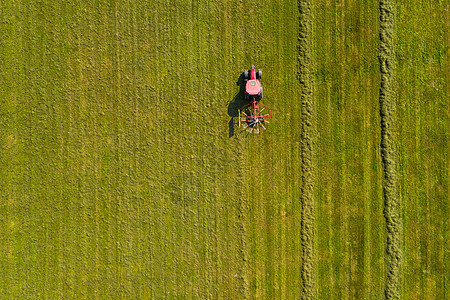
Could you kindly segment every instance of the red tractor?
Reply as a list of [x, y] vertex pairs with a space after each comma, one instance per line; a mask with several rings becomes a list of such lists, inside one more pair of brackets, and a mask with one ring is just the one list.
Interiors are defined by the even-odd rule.
[[[266, 129], [264, 125], [265, 123], [269, 123], [266, 118], [270, 118], [270, 108], [264, 105], [260, 102], [263, 97], [263, 89], [261, 85], [260, 81], [262, 77], [262, 71], [261, 69], [257, 72], [254, 65], [252, 65], [249, 73], [249, 69], [244, 71], [244, 80], [246, 81], [245, 98], [249, 103], [242, 107], [239, 111], [239, 128], [242, 125], [243, 128], [248, 130], [248, 132], [252, 133], [259, 133], [260, 128], [264, 130]], [[261, 113], [265, 110], [265, 115]]]

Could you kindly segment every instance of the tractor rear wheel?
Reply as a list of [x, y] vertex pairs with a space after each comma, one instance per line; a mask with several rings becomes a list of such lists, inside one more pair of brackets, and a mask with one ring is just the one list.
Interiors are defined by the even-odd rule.
[[249, 73], [248, 75], [248, 70], [245, 70], [244, 73], [244, 79], [247, 80], [249, 76], [248, 77]]

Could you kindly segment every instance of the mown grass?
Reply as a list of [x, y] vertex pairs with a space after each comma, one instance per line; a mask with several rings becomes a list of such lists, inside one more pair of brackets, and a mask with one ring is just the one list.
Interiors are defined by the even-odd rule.
[[[0, 294], [7, 298], [239, 298], [300, 298], [303, 287], [301, 276], [301, 120], [300, 86], [297, 77], [299, 15], [296, 1], [122, 1], [77, 1], [70, 3], [47, 1], [2, 1], [0, 13], [0, 235]], [[362, 1], [313, 3], [313, 72], [317, 135], [317, 175], [315, 183], [316, 223], [316, 293], [320, 299], [382, 298], [385, 282], [385, 225], [383, 217], [382, 174], [380, 151], [378, 36], [378, 4]], [[396, 137], [399, 156], [400, 186], [404, 227], [402, 282], [401, 295], [405, 298], [446, 298], [449, 264], [447, 133], [448, 104], [446, 100], [448, 73], [444, 3], [429, 4], [419, 0], [397, 7], [397, 67], [396, 106], [398, 119]], [[228, 107], [240, 88], [235, 84], [241, 72], [252, 63], [263, 69], [264, 103], [273, 108], [273, 119], [267, 131], [255, 137], [236, 130], [230, 139]]]
[[[275, 134], [252, 138], [237, 132], [235, 138], [229, 138], [228, 104], [240, 89], [235, 83], [243, 69], [253, 63], [264, 69], [265, 101], [277, 111], [289, 111], [291, 98], [296, 99], [295, 66], [297, 22], [295, 4], [272, 2], [255, 5], [241, 1], [197, 1], [77, 2], [69, 4], [52, 1], [13, 2], [2, 3], [1, 47], [1, 186], [2, 208], [1, 268], [4, 272], [0, 286], [1, 294], [8, 298], [47, 297], [217, 298], [288, 297], [299, 294], [299, 278], [292, 280], [298, 272], [298, 222], [299, 206], [293, 201], [297, 176], [283, 176], [290, 165], [297, 165], [283, 143], [297, 128], [287, 125], [283, 116], [271, 125]], [[296, 109], [288, 117], [295, 120]], [[275, 7], [280, 8], [278, 15], [273, 13]]]
[[382, 158], [384, 178], [383, 185], [384, 207], [383, 212], [386, 223], [387, 234], [386, 247], [386, 274], [385, 299], [401, 299], [401, 268], [403, 261], [402, 241], [403, 227], [403, 223], [401, 219], [401, 203], [398, 191], [398, 154], [396, 146], [396, 133], [397, 119], [395, 105], [396, 37], [396, 30], [395, 26], [396, 12], [395, 3], [389, 0], [381, 0], [379, 5], [380, 13], [380, 29], [379, 33], [380, 47], [379, 53], [380, 75], [381, 73], [379, 94], [381, 136], [380, 153]]
[[377, 54], [378, 40], [378, 12], [376, 3], [354, 1], [346, 2], [339, 1], [335, 3], [322, 2], [314, 4], [314, 38], [315, 90], [318, 135], [317, 140], [317, 168], [318, 172], [316, 185], [317, 209], [317, 242], [318, 296], [324, 299], [341, 299], [348, 298], [359, 299], [382, 298], [384, 283], [384, 244], [385, 240], [381, 183], [381, 163], [379, 153], [380, 135], [378, 111], [378, 92], [379, 74]]
[[262, 13], [260, 18], [256, 13], [252, 22], [247, 24], [250, 40], [247, 46], [250, 58], [254, 57], [262, 63], [259, 67], [263, 68], [264, 103], [272, 108], [273, 117], [267, 131], [258, 136], [244, 138], [248, 159], [244, 166], [244, 174], [248, 174], [246, 198], [249, 204], [250, 216], [249, 220], [251, 253], [250, 267], [251, 298], [296, 298], [300, 296], [301, 290], [300, 265], [300, 204], [298, 200], [300, 193], [300, 166], [299, 147], [300, 113], [299, 86], [295, 76], [296, 70], [298, 19], [298, 10], [295, 2], [290, 1], [280, 2], [275, 1], [268, 3], [258, 3]]
[[315, 233], [316, 221], [316, 206], [314, 194], [316, 190], [315, 182], [317, 169], [316, 162], [316, 142], [317, 132], [316, 128], [317, 120], [317, 114], [315, 110], [315, 102], [316, 98], [313, 92], [314, 88], [312, 52], [313, 54], [312, 13], [312, 2], [306, 0], [298, 1], [299, 18], [298, 49], [298, 67], [297, 76], [300, 86], [301, 94], [300, 98], [301, 104], [301, 179], [302, 183], [301, 188], [301, 230], [302, 252], [302, 264], [301, 273], [303, 289], [302, 290], [302, 299], [313, 299], [317, 297], [316, 292], [316, 274], [317, 270], [316, 255], [316, 237]]
[[449, 262], [449, 237], [448, 156], [448, 119], [449, 115], [448, 96], [448, 76], [449, 72], [448, 49], [448, 9], [443, 2], [412, 1], [403, 3], [397, 7], [397, 94], [396, 110], [398, 117], [398, 139], [400, 191], [402, 205], [404, 228], [404, 254], [402, 290], [404, 299], [440, 299], [448, 298]]

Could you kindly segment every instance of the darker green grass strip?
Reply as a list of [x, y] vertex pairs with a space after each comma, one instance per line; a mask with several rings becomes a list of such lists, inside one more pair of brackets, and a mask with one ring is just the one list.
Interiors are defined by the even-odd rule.
[[303, 284], [302, 299], [311, 299], [315, 298], [315, 268], [314, 245], [315, 233], [314, 229], [315, 225], [314, 188], [315, 176], [313, 159], [314, 157], [314, 137], [316, 136], [314, 127], [313, 96], [312, 94], [313, 88], [311, 72], [312, 50], [312, 40], [311, 1], [307, 0], [298, 0], [299, 18], [299, 26], [298, 65], [299, 67], [297, 75], [301, 88], [301, 111], [302, 115], [301, 132], [301, 165], [302, 172], [301, 203], [302, 207], [301, 224], [302, 256], [302, 260], [301, 275]]
[[380, 93], [379, 98], [381, 122], [381, 153], [384, 170], [384, 180], [383, 184], [384, 202], [384, 216], [386, 221], [387, 233], [387, 243], [386, 247], [387, 259], [387, 275], [385, 289], [385, 299], [400, 299], [400, 284], [402, 255], [401, 250], [402, 230], [400, 197], [398, 195], [397, 154], [395, 147], [395, 88], [394, 90], [395, 60], [394, 37], [395, 36], [394, 19], [394, 4], [392, 0], [380, 0], [379, 4], [380, 14], [380, 50], [379, 57], [381, 77]]

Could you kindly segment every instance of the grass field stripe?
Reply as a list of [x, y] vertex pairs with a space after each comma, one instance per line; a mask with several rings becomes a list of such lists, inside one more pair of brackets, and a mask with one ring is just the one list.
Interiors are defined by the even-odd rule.
[[380, 94], [379, 98], [380, 104], [381, 130], [381, 154], [384, 170], [383, 192], [385, 204], [384, 209], [384, 214], [386, 222], [387, 234], [387, 243], [386, 247], [387, 261], [387, 268], [385, 292], [386, 299], [401, 299], [401, 293], [402, 233], [401, 205], [398, 193], [397, 162], [398, 158], [394, 139], [396, 127], [395, 100], [395, 88], [394, 84], [395, 76], [395, 14], [394, 1], [390, 0], [380, 0], [379, 4], [380, 14], [380, 50], [379, 57], [381, 77]]
[[301, 88], [301, 100], [302, 110], [301, 129], [301, 164], [302, 174], [301, 201], [302, 205], [301, 220], [302, 262], [301, 276], [303, 285], [302, 299], [312, 299], [316, 298], [316, 278], [315, 274], [316, 270], [315, 253], [315, 216], [314, 193], [315, 172], [314, 165], [314, 145], [315, 133], [314, 124], [315, 120], [314, 111], [314, 102], [311, 70], [312, 64], [311, 58], [312, 44], [312, 26], [311, 3], [309, 0], [298, 0], [299, 18], [299, 36], [298, 77]]
[[[364, 212], [363, 224], [364, 228], [364, 236], [365, 236], [363, 249], [364, 249], [363, 263], [364, 269], [364, 278], [363, 283], [365, 287], [363, 292], [364, 298], [370, 298], [371, 284], [371, 276], [372, 272], [370, 263], [372, 251], [371, 246], [371, 242], [372, 238], [370, 229], [371, 227], [372, 215], [371, 217], [370, 203], [371, 197], [370, 193], [373, 186], [375, 186], [372, 181], [370, 169], [371, 163], [371, 158], [370, 153], [371, 147], [371, 141], [366, 134], [365, 139], [365, 145], [363, 151], [364, 164], [363, 169], [363, 175], [362, 175], [364, 184], [363, 188], [364, 198], [363, 208]], [[364, 111], [364, 123], [365, 125], [370, 117], [370, 110], [366, 109]], [[364, 96], [368, 97], [371, 95], [366, 95]]]
[[[406, 3], [398, 3], [396, 14], [396, 51], [397, 63], [396, 67], [397, 99], [397, 113], [399, 132], [398, 152], [399, 160], [399, 182], [403, 219], [403, 236], [404, 244], [402, 268], [403, 272], [402, 290], [404, 298], [448, 299], [449, 254], [442, 249], [450, 249], [448, 229], [448, 168], [449, 164], [447, 155], [442, 155], [442, 149], [448, 149], [448, 84], [436, 84], [447, 82], [449, 77], [448, 50], [448, 33], [448, 10], [446, 2], [415, 1]], [[413, 62], [414, 68], [409, 67]]]

